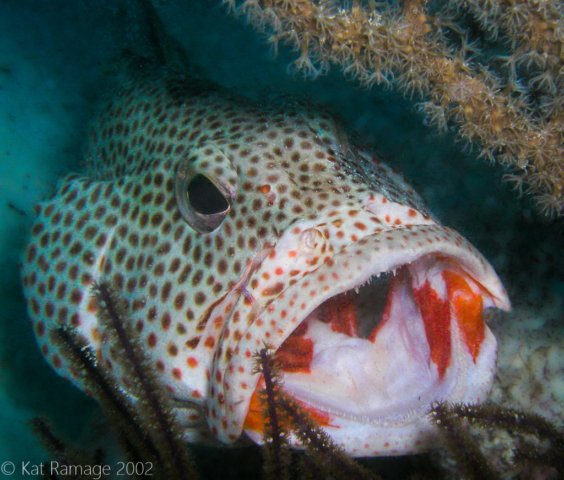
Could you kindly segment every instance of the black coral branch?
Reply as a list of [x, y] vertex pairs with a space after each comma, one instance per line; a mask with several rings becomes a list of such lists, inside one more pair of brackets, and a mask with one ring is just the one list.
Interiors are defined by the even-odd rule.
[[116, 382], [98, 362], [94, 353], [86, 344], [85, 340], [73, 330], [60, 328], [53, 332], [53, 340], [62, 347], [64, 355], [69, 359], [87, 387], [100, 404], [116, 429], [130, 459], [134, 461], [151, 462], [161, 478], [185, 480], [196, 478], [196, 473], [181, 431], [176, 422], [168, 399], [159, 386], [156, 376], [138, 341], [124, 303], [107, 283], [103, 282], [93, 288], [99, 307], [99, 320], [103, 330], [103, 335], [109, 339], [110, 347], [117, 361], [131, 382], [131, 391], [127, 394], [123, 393]]
[[447, 439], [447, 444], [464, 473], [470, 478], [475, 479], [502, 478], [502, 472], [498, 472], [484, 453], [475, 437], [470, 430], [471, 426], [487, 431], [504, 431], [509, 433], [513, 446], [513, 461], [521, 466], [523, 471], [533, 468], [540, 472], [540, 468], [551, 471], [561, 476], [564, 472], [564, 434], [546, 419], [533, 413], [528, 413], [490, 403], [480, 405], [452, 404], [441, 402], [434, 405], [430, 413], [431, 419], [441, 430]]
[[[357, 463], [335, 444], [329, 436], [317, 423], [302, 405], [283, 391], [279, 369], [271, 350], [263, 347], [256, 356], [256, 370], [263, 375], [265, 386], [261, 393], [261, 399], [266, 420], [264, 433], [265, 447], [265, 452], [269, 452], [265, 459], [265, 473], [272, 473], [280, 471], [288, 475], [286, 455], [288, 448], [288, 429], [292, 432], [305, 449], [306, 456], [302, 463], [303, 473], [306, 478], [340, 478], [350, 480], [375, 480], [379, 478]], [[271, 475], [267, 478], [290, 478]]]

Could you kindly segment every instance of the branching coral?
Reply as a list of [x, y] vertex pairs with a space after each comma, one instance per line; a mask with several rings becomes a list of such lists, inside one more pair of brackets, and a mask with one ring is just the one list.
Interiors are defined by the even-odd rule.
[[261, 392], [261, 399], [265, 420], [264, 439], [265, 471], [267, 478], [274, 480], [289, 479], [289, 439], [290, 433], [294, 434], [305, 449], [306, 453], [302, 463], [303, 474], [307, 478], [340, 478], [350, 480], [375, 480], [379, 478], [361, 466], [343, 452], [317, 424], [305, 409], [298, 402], [283, 391], [277, 361], [268, 348], [262, 348], [256, 356], [256, 372], [262, 374], [264, 381], [264, 387]]
[[[94, 294], [100, 309], [100, 319], [103, 337], [110, 342], [114, 360], [130, 379], [131, 387], [129, 394], [124, 394], [107, 370], [99, 364], [94, 353], [74, 330], [62, 328], [52, 331], [53, 340], [63, 347], [64, 354], [72, 363], [75, 374], [83, 380], [91, 393], [99, 402], [113, 426], [129, 460], [152, 465], [152, 474], [165, 480], [198, 478], [181, 431], [170, 406], [169, 398], [161, 389], [153, 371], [137, 341], [137, 336], [131, 324], [126, 304], [109, 284], [102, 282], [94, 287]], [[280, 480], [289, 479], [291, 459], [289, 436], [291, 431], [306, 449], [307, 454], [302, 463], [302, 473], [308, 478], [336, 478], [366, 480], [378, 478], [342, 452], [299, 404], [283, 392], [275, 360], [266, 348], [257, 353], [257, 372], [262, 374], [265, 386], [261, 394], [264, 411], [265, 426], [264, 467], [266, 478]], [[91, 455], [70, 447], [54, 433], [43, 419], [35, 419], [32, 426], [54, 459], [59, 459], [66, 464], [79, 466], [100, 463], [99, 451]], [[87, 480], [90, 476], [78, 476]]]
[[[43, 478], [48, 478], [52, 480], [57, 480], [61, 478], [72, 480], [99, 480], [106, 477], [103, 473], [102, 467], [104, 456], [102, 450], [95, 450], [91, 455], [78, 449], [71, 447], [63, 440], [55, 434], [52, 428], [47, 421], [41, 418], [33, 418], [30, 423], [33, 430], [53, 459], [57, 459], [57, 465], [56, 467], [57, 475], [45, 472]], [[61, 468], [58, 467], [60, 462]]]
[[104, 367], [99, 364], [93, 351], [85, 344], [84, 339], [71, 329], [60, 328], [52, 332], [53, 341], [62, 346], [65, 354], [72, 363], [75, 373], [84, 381], [92, 395], [99, 401], [106, 415], [110, 418], [120, 440], [130, 460], [136, 462], [147, 462], [154, 466], [154, 474], [167, 479], [193, 479], [197, 477], [188, 449], [182, 437], [182, 432], [176, 421], [167, 395], [163, 393], [143, 350], [139, 346], [125, 306], [121, 300], [108, 284], [102, 282], [94, 288], [94, 294], [101, 311], [100, 319], [104, 334], [110, 343], [117, 362], [128, 376], [131, 384], [130, 394], [124, 394]]
[[[171, 409], [168, 395], [161, 391], [160, 385], [136, 340], [137, 336], [131, 324], [126, 303], [105, 283], [100, 283], [94, 290], [100, 313], [102, 335], [110, 344], [114, 360], [131, 380], [130, 394], [124, 394], [108, 371], [97, 362], [95, 354], [78, 334], [71, 329], [61, 328], [53, 332], [54, 340], [62, 346], [66, 356], [72, 362], [74, 374], [83, 380], [92, 394], [100, 403], [115, 429], [129, 460], [151, 464], [160, 479], [195, 479], [197, 475], [179, 425]], [[468, 477], [482, 480], [502, 478], [499, 469], [492, 462], [492, 451], [484, 452], [471, 429], [506, 431], [514, 451], [512, 461], [534, 472], [545, 471], [561, 474], [564, 469], [564, 434], [538, 415], [505, 408], [493, 404], [472, 405], [436, 403], [429, 417], [443, 432], [460, 468]], [[276, 358], [268, 348], [263, 348], [256, 355], [255, 371], [262, 376], [260, 395], [264, 428], [264, 470], [266, 478], [280, 480], [292, 478], [290, 449], [293, 444], [301, 445], [305, 452], [301, 459], [301, 476], [308, 478], [374, 479], [379, 478], [346, 455], [318, 425], [302, 404], [284, 392]], [[96, 465], [101, 463], [99, 452], [86, 453], [66, 445], [43, 420], [36, 419], [34, 428], [53, 457], [70, 466]], [[78, 478], [92, 478], [87, 475]]]
[[[462, 470], [468, 478], [479, 480], [505, 478], [491, 462], [491, 453], [483, 452], [476, 437], [472, 433], [471, 426], [487, 431], [508, 432], [510, 436], [505, 441], [507, 448], [513, 448], [512, 463], [521, 466], [521, 472], [531, 471], [530, 478], [539, 478], [542, 471], [548, 476], [543, 478], [560, 478], [564, 470], [564, 434], [548, 421], [538, 415], [504, 407], [490, 403], [482, 405], [451, 404], [440, 402], [435, 404], [430, 414], [431, 421], [440, 428], [447, 440], [446, 445], [453, 454]], [[519, 478], [529, 478], [524, 475]]]
[[[505, 1], [477, 0], [442, 2], [443, 8], [438, 10], [435, 2], [420, 0], [405, 0], [396, 8], [354, 0], [351, 7], [343, 7], [339, 1], [299, 0], [222, 0], [235, 12], [246, 15], [254, 26], [269, 33], [268, 40], [275, 45], [281, 41], [294, 47], [301, 54], [294, 66], [305, 73], [316, 75], [327, 70], [332, 62], [366, 86], [395, 84], [405, 93], [423, 98], [422, 109], [436, 126], [444, 129], [448, 122], [455, 122], [464, 140], [480, 145], [482, 156], [510, 167], [512, 172], [509, 176], [520, 190], [524, 187], [534, 194], [540, 210], [550, 216], [564, 215], [564, 130], [562, 124], [562, 76], [564, 29], [562, 4], [524, 0]], [[475, 16], [483, 30], [482, 39], [494, 35], [502, 36], [510, 45], [504, 62], [511, 67], [505, 74], [495, 68], [491, 56], [483, 56], [479, 62], [468, 40], [471, 34], [467, 23], [460, 11], [465, 9]]]

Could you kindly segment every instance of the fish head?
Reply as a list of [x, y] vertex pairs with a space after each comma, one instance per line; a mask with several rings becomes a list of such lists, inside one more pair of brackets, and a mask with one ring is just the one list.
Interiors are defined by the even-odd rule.
[[297, 400], [346, 451], [357, 456], [405, 454], [429, 449], [437, 435], [425, 416], [436, 400], [479, 402], [487, 397], [495, 373], [496, 342], [482, 315], [486, 308], [509, 309], [509, 300], [493, 268], [477, 250], [457, 232], [440, 224], [401, 176], [346, 134], [339, 120], [299, 101], [268, 106], [253, 104], [212, 88], [195, 86], [183, 78], [133, 85], [120, 91], [103, 110], [92, 131], [85, 174], [64, 179], [56, 193], [41, 205], [23, 263], [24, 288], [41, 351], [56, 370], [81, 388], [86, 388], [45, 332], [64, 322], [77, 328], [124, 392], [130, 385], [98, 324], [98, 306], [89, 293], [94, 281], [109, 280], [130, 309], [132, 323], [189, 439], [198, 441], [211, 436], [224, 443], [236, 443], [244, 434], [260, 444], [264, 426], [258, 398], [262, 380], [255, 367], [255, 354], [267, 345], [277, 360], [284, 391]]

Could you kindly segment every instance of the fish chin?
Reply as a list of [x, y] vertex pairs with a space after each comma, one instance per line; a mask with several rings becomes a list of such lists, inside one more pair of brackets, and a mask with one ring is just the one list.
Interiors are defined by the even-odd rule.
[[[321, 302], [316, 303], [274, 353], [280, 366], [284, 391], [297, 400], [316, 417], [325, 419], [322, 426], [344, 449], [355, 456], [405, 454], [428, 450], [436, 439], [436, 433], [426, 417], [432, 403], [441, 400], [474, 403], [484, 401], [489, 392], [495, 372], [496, 341], [483, 319], [483, 311], [488, 307], [509, 308], [507, 297], [491, 267], [480, 254], [455, 232], [444, 227], [417, 227], [410, 232], [429, 239], [429, 229], [434, 233], [434, 244], [417, 240], [405, 243], [405, 231], [387, 232], [386, 248], [378, 234], [369, 236], [336, 254], [332, 260], [307, 276], [309, 285], [315, 279], [333, 279]], [[285, 292], [285, 297], [304, 297], [303, 286]], [[260, 441], [256, 430], [246, 429], [251, 438]], [[395, 242], [393, 237], [403, 235], [402, 241]]]

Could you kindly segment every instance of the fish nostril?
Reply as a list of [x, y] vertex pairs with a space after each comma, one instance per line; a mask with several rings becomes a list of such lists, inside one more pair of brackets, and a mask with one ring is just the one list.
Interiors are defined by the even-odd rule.
[[324, 240], [323, 236], [320, 231], [314, 228], [310, 228], [302, 232], [299, 243], [301, 247], [305, 250], [312, 250], [316, 248], [320, 241]]

